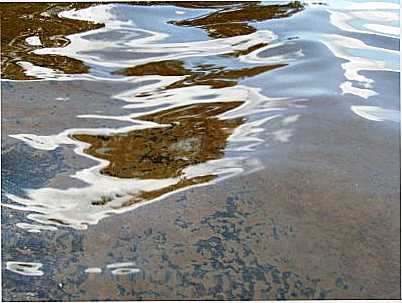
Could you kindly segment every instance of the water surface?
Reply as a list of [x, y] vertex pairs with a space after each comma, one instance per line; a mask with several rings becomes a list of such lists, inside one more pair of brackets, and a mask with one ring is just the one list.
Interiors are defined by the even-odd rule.
[[62, 3], [2, 4], [2, 220], [3, 298], [9, 300], [260, 299], [316, 299], [399, 298], [399, 212], [400, 208], [399, 5], [396, 1], [375, 2], [353, 1], [303, 2], [260, 2], [98, 3]]

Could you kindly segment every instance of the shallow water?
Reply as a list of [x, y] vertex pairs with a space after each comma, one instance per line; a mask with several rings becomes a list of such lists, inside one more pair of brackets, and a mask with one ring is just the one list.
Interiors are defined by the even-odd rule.
[[[2, 220], [3, 298], [8, 300], [207, 299], [399, 298], [399, 212], [400, 208], [399, 5], [397, 1], [373, 2], [356, 1], [300, 2], [267, 2], [230, 3], [198, 2], [139, 4], [4, 4], [2, 9]], [[23, 264], [34, 264], [35, 271], [26, 270]], [[49, 285], [37, 291], [35, 285]], [[369, 270], [363, 265], [374, 264]]]

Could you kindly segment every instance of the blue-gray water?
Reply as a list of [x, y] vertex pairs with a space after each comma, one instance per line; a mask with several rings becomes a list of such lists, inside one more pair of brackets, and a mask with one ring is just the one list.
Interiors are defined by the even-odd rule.
[[30, 300], [251, 299], [400, 299], [400, 184], [399, 3], [395, 1], [266, 2], [212, 3], [99, 4], [2, 6], [2, 238], [3, 300]]

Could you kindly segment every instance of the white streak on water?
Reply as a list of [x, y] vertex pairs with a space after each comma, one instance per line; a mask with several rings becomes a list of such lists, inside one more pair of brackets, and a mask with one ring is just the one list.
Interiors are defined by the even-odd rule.
[[113, 276], [114, 275], [127, 275], [132, 274], [139, 273], [141, 270], [137, 268], [119, 268], [112, 271]]
[[373, 31], [387, 35], [394, 36], [399, 36], [400, 32], [400, 28], [398, 27], [389, 26], [385, 25], [377, 24], [366, 24], [363, 26]]
[[26, 223], [17, 223], [16, 226], [23, 229], [27, 230], [29, 232], [38, 233], [43, 230], [53, 231], [58, 229], [56, 227], [45, 225], [41, 225]]
[[359, 116], [368, 120], [375, 121], [390, 121], [400, 123], [400, 115], [399, 111], [387, 109], [384, 109], [380, 107], [376, 106], [351, 106], [351, 110], [356, 114]]
[[90, 273], [88, 274], [95, 273], [93, 274], [97, 273], [101, 273], [102, 271], [102, 269], [101, 268], [93, 267], [94, 268], [89, 268], [85, 269], [85, 273]]
[[28, 276], [41, 276], [44, 274], [43, 271], [39, 270], [42, 266], [43, 265], [41, 263], [29, 262], [27, 262], [7, 261], [6, 264], [6, 269], [18, 274]]
[[[349, 61], [341, 65], [345, 72], [346, 81], [340, 84], [340, 88], [343, 94], [352, 94], [366, 99], [379, 94], [373, 87], [374, 81], [370, 78], [362, 75], [359, 71], [399, 71], [399, 51], [383, 48], [371, 46], [358, 39], [346, 36], [347, 35], [332, 34], [326, 35], [323, 42], [333, 53], [336, 57]], [[356, 33], [374, 35], [379, 35], [392, 38], [400, 38], [399, 27], [392, 23], [399, 21], [399, 5], [388, 2], [364, 2], [360, 3], [340, 0], [342, 1], [327, 1], [329, 6], [327, 10], [330, 16], [330, 23], [347, 33]]]
[[[113, 4], [90, 7], [79, 11], [73, 10], [61, 12], [59, 16], [65, 18], [90, 21], [106, 24], [101, 28], [67, 36], [71, 43], [64, 48], [43, 48], [35, 50], [34, 54], [45, 55], [58, 55], [65, 56], [79, 60], [90, 66], [108, 68], [116, 70], [156, 61], [218, 55], [246, 49], [257, 44], [270, 42], [277, 38], [271, 31], [262, 30], [246, 35], [202, 41], [174, 43], [162, 43], [170, 34], [152, 31], [136, 27], [133, 21], [119, 21], [113, 10]], [[93, 40], [88, 37], [98, 34], [109, 34], [123, 32], [125, 33], [124, 37], [120, 37], [117, 42], [114, 38]], [[25, 67], [32, 76], [37, 72], [40, 79], [46, 75], [39, 69], [26, 65]], [[137, 58], [142, 54], [150, 54], [150, 58]], [[115, 53], [125, 53], [123, 57], [116, 56]]]
[[132, 267], [136, 264], [133, 262], [121, 262], [119, 263], [115, 263], [107, 265], [107, 269], [114, 269], [110, 272], [114, 275], [126, 275], [138, 273], [141, 271], [139, 268]]
[[[352, 50], [357, 50], [372, 51], [378, 53], [387, 53], [392, 57], [398, 57], [400, 52], [374, 47], [370, 46], [357, 39], [339, 35], [330, 34], [328, 35], [324, 35], [323, 43], [331, 50], [334, 55], [348, 61], [348, 62], [340, 64], [344, 70], [344, 74], [347, 80], [349, 80], [350, 84], [346, 81], [340, 85], [343, 94], [350, 93], [361, 97], [367, 99], [368, 97], [378, 95], [378, 93], [372, 89], [373, 80], [360, 73], [360, 71], [375, 71], [379, 70], [398, 71], [400, 66], [394, 66], [385, 61], [354, 55], [352, 54]], [[361, 88], [353, 86], [351, 81], [355, 81], [366, 88]]]
[[108, 263], [107, 268], [112, 269], [110, 268], [126, 267], [133, 266], [136, 264], [133, 262], [119, 262], [121, 263], [117, 263], [109, 264]]

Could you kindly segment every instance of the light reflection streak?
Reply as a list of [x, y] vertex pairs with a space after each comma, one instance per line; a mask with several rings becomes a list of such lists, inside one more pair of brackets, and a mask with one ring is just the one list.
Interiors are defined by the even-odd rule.
[[[323, 36], [323, 42], [336, 57], [349, 61], [341, 64], [345, 72], [346, 81], [340, 84], [340, 88], [343, 94], [352, 94], [366, 99], [378, 95], [373, 86], [374, 80], [359, 73], [362, 71], [376, 71], [380, 70], [393, 71], [399, 71], [399, 51], [383, 48], [371, 46], [358, 39], [338, 34], [328, 34]], [[380, 35], [393, 38], [391, 37], [399, 38], [399, 28], [392, 26], [393, 22], [399, 20], [398, 8], [396, 4], [384, 2], [370, 2], [358, 3], [346, 1], [329, 1], [327, 11], [330, 15], [330, 22], [344, 32]], [[357, 54], [354, 50], [363, 51]]]

